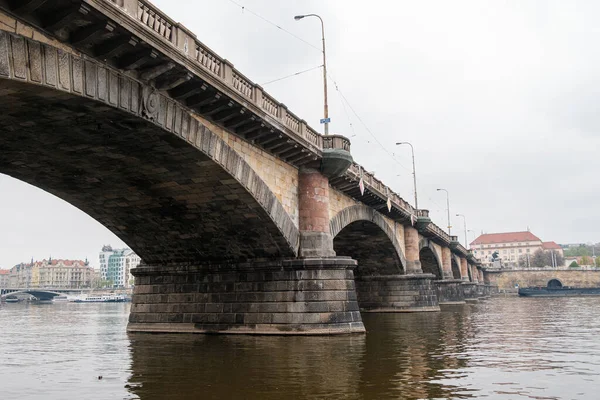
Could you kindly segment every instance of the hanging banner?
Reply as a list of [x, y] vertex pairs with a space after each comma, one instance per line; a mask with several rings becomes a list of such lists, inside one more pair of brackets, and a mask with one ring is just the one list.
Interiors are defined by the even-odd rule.
[[359, 181], [359, 185], [358, 185], [360, 190], [361, 196], [364, 195], [365, 185], [364, 187], [364, 182], [362, 178], [362, 176]]
[[387, 203], [388, 211], [391, 212], [392, 202], [391, 204], [391, 200], [388, 196]]

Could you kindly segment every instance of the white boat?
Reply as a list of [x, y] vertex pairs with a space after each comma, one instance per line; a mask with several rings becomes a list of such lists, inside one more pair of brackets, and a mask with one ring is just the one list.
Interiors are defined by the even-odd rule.
[[74, 302], [79, 303], [92, 303], [103, 302], [101, 303], [108, 302], [110, 303], [115, 302], [125, 302], [129, 300], [125, 296], [119, 295], [102, 295], [98, 296], [88, 296], [84, 298], [75, 299]]

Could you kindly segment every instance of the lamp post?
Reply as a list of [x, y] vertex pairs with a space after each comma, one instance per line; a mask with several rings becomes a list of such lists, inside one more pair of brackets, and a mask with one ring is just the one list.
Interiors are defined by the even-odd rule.
[[412, 155], [413, 178], [414, 190], [414, 195], [415, 209], [418, 210], [417, 188], [416, 175], [415, 162], [414, 149], [411, 143], [407, 142], [399, 142], [395, 144], [397, 145], [401, 145], [406, 144], [410, 146]]
[[322, 19], [319, 15], [315, 14], [307, 14], [305, 15], [297, 15], [293, 18], [297, 21], [302, 19], [306, 17], [316, 17], [320, 20], [321, 24], [322, 32], [322, 42], [323, 64], [323, 76], [324, 98], [324, 134], [328, 136], [329, 130], [328, 103], [327, 96], [327, 78], [326, 55], [325, 39], [324, 30], [324, 24]]
[[451, 228], [450, 217], [449, 198], [449, 194], [447, 190], [442, 188], [438, 188], [437, 191], [442, 191], [446, 192], [447, 202], [447, 210], [448, 228], [448, 233], [451, 237]]
[[467, 249], [469, 248], [467, 238], [467, 232], [466, 217], [462, 214], [456, 214], [456, 216], [464, 218], [463, 219], [464, 229], [465, 247]]

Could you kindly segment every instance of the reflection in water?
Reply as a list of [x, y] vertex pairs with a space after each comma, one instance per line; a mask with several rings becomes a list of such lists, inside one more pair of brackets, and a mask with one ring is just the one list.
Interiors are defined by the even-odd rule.
[[600, 305], [599, 298], [541, 299], [498, 298], [471, 306], [462, 306], [440, 313], [390, 314], [364, 314], [367, 335], [323, 337], [282, 337], [125, 334], [129, 306], [124, 304], [70, 304], [36, 305], [10, 304], [0, 306], [0, 398], [5, 399], [203, 399], [239, 398], [248, 399], [313, 398], [374, 399], [394, 398], [403, 399], [478, 398], [509, 399], [588, 399], [597, 397], [595, 383], [600, 377], [600, 320], [594, 312]]
[[[342, 397], [349, 393], [356, 392], [358, 379], [357, 366], [365, 350], [365, 335], [338, 337], [280, 337], [218, 336], [172, 336], [135, 334], [130, 336], [132, 345], [132, 392], [144, 399], [195, 399], [199, 397], [210, 399], [237, 398], [254, 399], [279, 399], [287, 396], [296, 397]], [[172, 365], [165, 365], [165, 360], [169, 360]]]

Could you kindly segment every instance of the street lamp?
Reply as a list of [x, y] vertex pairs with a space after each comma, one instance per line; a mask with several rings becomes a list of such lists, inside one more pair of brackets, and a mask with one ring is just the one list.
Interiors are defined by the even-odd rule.
[[324, 28], [324, 24], [322, 19], [319, 15], [315, 14], [308, 14], [304, 15], [297, 15], [293, 18], [297, 21], [302, 19], [306, 17], [318, 17], [321, 23], [322, 33], [322, 42], [323, 64], [323, 75], [324, 97], [324, 129], [325, 135], [328, 135], [329, 131], [328, 103], [327, 98], [327, 77], [326, 56], [325, 43]]
[[416, 173], [415, 164], [414, 149], [411, 143], [407, 142], [399, 142], [395, 144], [398, 145], [406, 144], [410, 146], [412, 155], [413, 178], [414, 188], [414, 193], [415, 209], [418, 210], [417, 191]]
[[447, 202], [447, 210], [448, 228], [448, 234], [451, 235], [451, 228], [450, 217], [449, 198], [449, 194], [447, 190], [442, 188], [438, 188], [437, 191], [442, 191], [446, 192]]
[[462, 214], [456, 214], [456, 216], [461, 217], [463, 218], [464, 228], [465, 247], [467, 250], [469, 247], [467, 241], [467, 232], [466, 217]]

